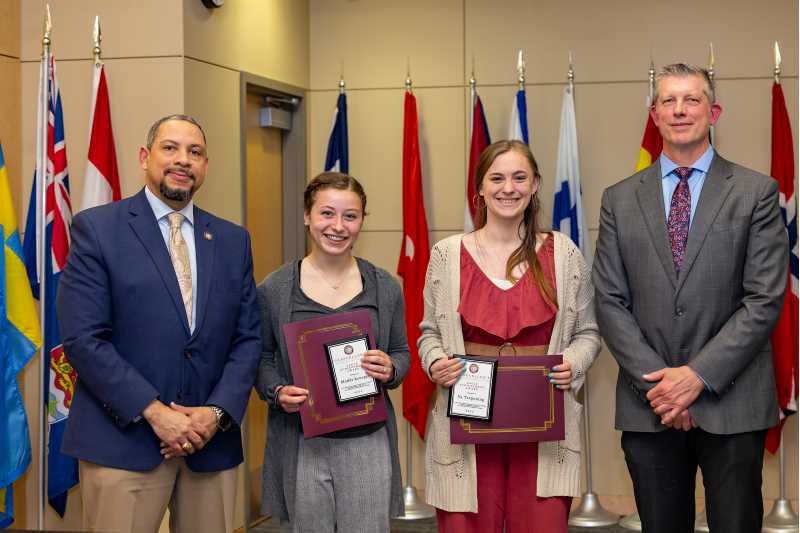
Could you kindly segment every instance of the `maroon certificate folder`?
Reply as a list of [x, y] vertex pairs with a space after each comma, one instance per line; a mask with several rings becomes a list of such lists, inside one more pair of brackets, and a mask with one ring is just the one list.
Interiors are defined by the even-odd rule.
[[459, 418], [450, 418], [450, 439], [452, 444], [497, 443], [508, 443], [564, 440], [564, 415], [563, 392], [550, 384], [547, 376], [552, 367], [562, 362], [562, 355], [518, 355], [499, 357], [496, 379], [492, 417], [490, 421], [483, 421]]
[[366, 335], [369, 339], [370, 348], [375, 346], [369, 312], [364, 310], [333, 314], [320, 318], [285, 324], [283, 329], [295, 385], [309, 390], [309, 397], [300, 409], [301, 418], [305, 439], [344, 429], [382, 421], [388, 418], [383, 392], [375, 396], [338, 404], [325, 345], [341, 340]]

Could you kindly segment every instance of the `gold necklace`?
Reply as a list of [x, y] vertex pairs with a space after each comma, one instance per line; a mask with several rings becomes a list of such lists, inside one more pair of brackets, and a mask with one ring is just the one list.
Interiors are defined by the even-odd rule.
[[311, 261], [310, 257], [307, 257], [308, 263], [311, 267], [329, 287], [335, 291], [338, 291], [342, 284], [342, 283], [349, 274], [352, 266], [352, 257], [350, 264], [343, 275], [335, 283], [331, 283], [325, 274]]

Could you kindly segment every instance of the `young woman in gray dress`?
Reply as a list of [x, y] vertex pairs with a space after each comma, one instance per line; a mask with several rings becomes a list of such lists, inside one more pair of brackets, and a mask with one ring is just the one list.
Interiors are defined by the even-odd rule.
[[[310, 253], [301, 260], [288, 263], [269, 275], [257, 288], [262, 317], [263, 348], [257, 383], [258, 394], [270, 405], [263, 475], [262, 512], [278, 518], [293, 532], [389, 532], [389, 518], [404, 513], [397, 445], [397, 429], [393, 406], [387, 391], [400, 385], [408, 369], [409, 355], [405, 328], [402, 292], [398, 283], [389, 273], [365, 260], [354, 256], [352, 251], [366, 216], [366, 196], [360, 183], [353, 177], [339, 173], [329, 172], [318, 175], [308, 185], [304, 194], [304, 221], [312, 244]], [[294, 385], [282, 329], [283, 324], [323, 316], [327, 314], [362, 309], [369, 311], [378, 348], [366, 352], [361, 365], [367, 373], [382, 383], [388, 411], [388, 421], [339, 431], [304, 440], [299, 410], [308, 397], [308, 391]]]

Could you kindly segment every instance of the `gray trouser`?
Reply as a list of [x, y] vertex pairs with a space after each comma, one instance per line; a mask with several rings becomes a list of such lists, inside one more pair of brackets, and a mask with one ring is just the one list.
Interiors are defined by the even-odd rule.
[[293, 533], [389, 533], [389, 515], [391, 462], [386, 428], [382, 429], [364, 437], [338, 439], [319, 437], [301, 441], [298, 457], [297, 478], [294, 514], [287, 529]]

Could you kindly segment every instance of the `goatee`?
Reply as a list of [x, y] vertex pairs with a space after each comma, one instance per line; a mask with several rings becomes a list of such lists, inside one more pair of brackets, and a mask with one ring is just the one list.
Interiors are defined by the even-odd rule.
[[194, 183], [191, 188], [187, 190], [183, 189], [174, 189], [167, 186], [163, 180], [159, 185], [160, 192], [164, 198], [174, 201], [182, 202], [186, 202], [191, 199], [195, 191]]

